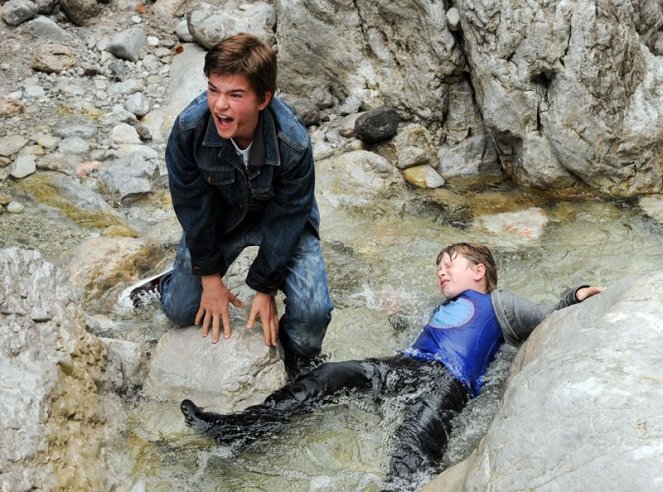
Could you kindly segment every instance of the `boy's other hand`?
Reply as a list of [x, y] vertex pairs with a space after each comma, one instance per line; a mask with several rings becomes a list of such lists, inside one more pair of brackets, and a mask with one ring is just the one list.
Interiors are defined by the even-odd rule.
[[588, 287], [584, 287], [580, 289], [576, 292], [576, 297], [579, 302], [583, 301], [590, 297], [603, 292], [604, 288], [597, 286], [590, 286]]
[[255, 325], [256, 319], [259, 318], [262, 323], [264, 343], [268, 346], [277, 346], [279, 323], [275, 300], [273, 296], [264, 293], [258, 292], [254, 297], [248, 321], [246, 325], [247, 329], [252, 329]]
[[220, 327], [223, 326], [224, 339], [228, 339], [231, 336], [232, 330], [229, 313], [228, 304], [230, 303], [239, 308], [243, 307], [244, 303], [235, 296], [224, 284], [219, 275], [201, 276], [201, 280], [203, 288], [200, 305], [194, 323], [199, 326], [202, 322], [202, 337], [207, 337], [210, 327], [212, 328], [212, 337], [211, 341], [213, 344], [218, 342], [220, 333]]

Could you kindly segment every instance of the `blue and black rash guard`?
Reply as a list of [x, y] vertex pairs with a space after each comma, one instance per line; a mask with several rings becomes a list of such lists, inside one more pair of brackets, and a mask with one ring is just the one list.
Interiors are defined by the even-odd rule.
[[492, 304], [490, 294], [485, 294], [472, 290], [467, 290], [455, 298], [446, 301], [437, 308], [431, 319], [412, 346], [401, 352], [406, 356], [421, 360], [435, 360], [445, 365], [452, 375], [468, 387], [472, 396], [479, 395], [482, 383], [481, 378], [504, 340]]

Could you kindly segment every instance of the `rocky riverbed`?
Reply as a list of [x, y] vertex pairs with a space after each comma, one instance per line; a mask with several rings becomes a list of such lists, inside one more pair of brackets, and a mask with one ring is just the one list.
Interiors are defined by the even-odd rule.
[[[176, 401], [191, 395], [224, 412], [250, 404], [284, 381], [280, 352], [267, 349], [239, 330], [228, 343], [212, 348], [194, 329], [174, 330], [154, 305], [135, 312], [118, 301], [127, 286], [142, 276], [162, 270], [171, 260], [181, 231], [171, 209], [163, 156], [165, 138], [178, 111], [206, 85], [201, 68], [205, 47], [232, 31], [251, 31], [277, 44], [283, 96], [293, 104], [309, 127], [315, 154], [323, 243], [336, 310], [323, 350], [333, 359], [386, 355], [410, 341], [437, 300], [430, 264], [442, 244], [466, 239], [484, 242], [496, 251], [503, 286], [542, 302], [552, 302], [562, 289], [578, 281], [609, 284], [660, 266], [663, 211], [661, 192], [659, 74], [660, 33], [654, 27], [661, 12], [638, 18], [639, 5], [606, 4], [612, 18], [582, 1], [574, 12], [504, 4], [501, 24], [494, 24], [489, 4], [428, 5], [422, 17], [419, 3], [322, 3], [311, 6], [296, 2], [200, 4], [163, 0], [157, 2], [68, 0], [52, 1], [9, 0], [2, 5], [0, 57], [0, 369], [2, 375], [0, 481], [8, 490], [150, 488], [215, 489], [231, 477], [238, 488], [254, 485], [292, 490], [377, 489], [397, 412], [383, 408], [384, 425], [370, 406], [340, 406], [303, 423], [305, 431], [240, 456], [195, 439], [182, 423]], [[469, 408], [451, 444], [447, 465], [463, 460], [477, 446], [498, 406], [511, 352], [498, 362], [487, 397]], [[627, 81], [617, 83], [596, 33], [574, 23], [580, 17], [604, 28], [622, 67], [634, 67]], [[635, 415], [649, 455], [656, 457], [656, 423]], [[250, 295], [242, 281], [251, 253], [231, 270], [228, 280], [241, 295]], [[657, 322], [648, 320], [646, 340], [656, 347]], [[490, 483], [491, 472], [474, 474], [473, 483]], [[616, 320], [633, 316], [628, 307], [617, 307]], [[632, 396], [635, 413], [648, 402]], [[197, 378], [196, 373], [216, 373], [225, 368], [216, 378]], [[539, 18], [526, 29], [518, 18]], [[477, 453], [500, 445], [500, 435]], [[618, 339], [610, 354], [625, 352]], [[519, 33], [520, 45], [504, 33]], [[471, 458], [483, 470], [482, 454]], [[639, 308], [653, 309], [654, 297]], [[599, 360], [592, 373], [606, 370]]]

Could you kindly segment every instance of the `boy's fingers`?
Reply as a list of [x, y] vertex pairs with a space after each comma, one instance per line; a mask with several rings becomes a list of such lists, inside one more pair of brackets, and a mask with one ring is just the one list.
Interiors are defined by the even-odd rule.
[[232, 331], [231, 322], [230, 323], [230, 318], [227, 311], [226, 312], [222, 314], [223, 328], [224, 335], [224, 339], [229, 339], [231, 335]]
[[219, 322], [219, 316], [213, 316], [212, 319], [212, 337], [211, 342], [214, 344], [218, 342], [219, 338], [219, 333], [220, 329]]
[[210, 325], [207, 313], [205, 311], [202, 315], [202, 321], [201, 319], [202, 327], [202, 337], [204, 338], [208, 336]]
[[263, 339], [264, 343], [268, 346], [271, 346], [271, 330], [270, 323], [263, 323]]
[[272, 347], [277, 345], [278, 337], [278, 333], [279, 325], [278, 318], [275, 318], [273, 322], [272, 324], [271, 322], [271, 343]]
[[252, 309], [248, 318], [246, 326], [247, 329], [251, 329], [255, 326], [256, 314], [256, 310]]
[[244, 307], [244, 302], [239, 299], [233, 294], [231, 292], [229, 299], [229, 300], [235, 307], [240, 308]]

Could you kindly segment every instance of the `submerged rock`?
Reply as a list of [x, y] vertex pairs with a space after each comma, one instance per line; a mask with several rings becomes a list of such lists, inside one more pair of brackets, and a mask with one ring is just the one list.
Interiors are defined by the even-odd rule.
[[493, 234], [499, 237], [501, 241], [514, 241], [520, 243], [526, 242], [540, 238], [548, 221], [545, 211], [539, 207], [530, 207], [529, 209], [490, 215], [482, 215], [475, 220], [475, 225], [479, 228], [485, 231]]
[[403, 178], [400, 172], [385, 158], [369, 151], [357, 150], [324, 160], [319, 163], [318, 180], [321, 195], [335, 208], [342, 206], [351, 208], [356, 207], [363, 207], [374, 201], [378, 196], [391, 194], [395, 188], [403, 188]]

